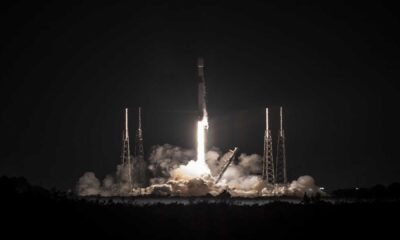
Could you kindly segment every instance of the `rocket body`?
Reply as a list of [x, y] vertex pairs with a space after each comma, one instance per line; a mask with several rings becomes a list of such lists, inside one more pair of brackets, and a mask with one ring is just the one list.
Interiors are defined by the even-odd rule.
[[206, 162], [205, 157], [207, 139], [208, 119], [206, 107], [206, 93], [204, 73], [204, 62], [202, 58], [199, 58], [197, 63], [198, 73], [198, 107], [199, 115], [198, 113], [199, 118], [197, 122], [197, 154], [196, 167], [196, 171], [204, 175], [210, 175], [210, 170]]
[[207, 118], [208, 113], [207, 115], [206, 100], [206, 89], [205, 85], [204, 68], [204, 61], [202, 58], [198, 58], [197, 66], [198, 70], [198, 106], [199, 116], [199, 120], [202, 120], [203, 118]]

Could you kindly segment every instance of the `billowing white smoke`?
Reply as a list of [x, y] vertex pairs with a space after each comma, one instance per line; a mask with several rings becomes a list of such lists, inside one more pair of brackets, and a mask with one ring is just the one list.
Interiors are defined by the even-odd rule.
[[321, 191], [319, 187], [315, 185], [315, 181], [314, 180], [311, 176], [306, 175], [300, 177], [296, 180], [292, 181], [288, 189], [293, 195], [300, 196], [304, 196], [304, 194], [307, 194], [307, 196], [313, 196], [319, 193], [320, 194], [324, 195], [325, 193]]
[[98, 180], [93, 172], [86, 172], [79, 180], [77, 186], [77, 191], [79, 195], [83, 196], [94, 195], [98, 195], [100, 191], [100, 181]]
[[238, 158], [238, 164], [231, 164], [226, 171], [218, 185], [225, 187], [232, 196], [250, 197], [254, 197], [259, 196], [262, 189], [266, 187], [266, 184], [262, 180], [260, 175], [261, 173], [261, 164], [262, 158], [260, 155], [254, 154], [249, 155], [242, 153]]
[[171, 176], [172, 170], [177, 169], [180, 165], [185, 165], [191, 160], [195, 158], [196, 154], [196, 150], [191, 150], [185, 149], [175, 146], [169, 144], [159, 145], [152, 147], [152, 150], [148, 160], [150, 165], [148, 167], [155, 177], [150, 180], [151, 184], [156, 184], [165, 183]]
[[[157, 176], [150, 180], [150, 182], [155, 184], [145, 189], [144, 192], [155, 194], [164, 195], [191, 196], [201, 196], [212, 192], [212, 187], [214, 180], [209, 174], [202, 174], [208, 172], [203, 170], [204, 166], [198, 165], [198, 161], [193, 160], [196, 156], [196, 151], [185, 149], [167, 144], [154, 147], [149, 159], [150, 163], [149, 169]], [[206, 159], [210, 156], [217, 159], [220, 154], [215, 151], [211, 151], [206, 154]], [[209, 168], [209, 164], [205, 167]], [[161, 172], [161, 178], [160, 174], [156, 174]]]
[[[254, 154], [251, 155], [241, 154], [238, 159], [239, 160], [238, 164], [232, 164], [227, 170], [223, 176], [222, 181], [225, 181], [229, 185], [236, 188], [249, 188], [248, 184], [249, 184], [249, 180], [255, 181], [255, 177], [261, 173], [261, 161], [262, 159], [260, 155]], [[247, 183], [242, 183], [246, 181]]]
[[152, 185], [144, 190], [145, 194], [146, 193], [157, 195], [162, 195], [167, 196], [165, 195], [180, 196], [203, 196], [209, 194], [211, 191], [211, 187], [212, 181], [206, 178], [192, 178], [190, 179], [170, 180], [163, 184], [158, 184]]
[[130, 192], [129, 177], [128, 167], [118, 164], [116, 174], [106, 176], [102, 183], [95, 177], [94, 173], [90, 172], [85, 173], [79, 180], [77, 186], [77, 193], [82, 196], [93, 195], [111, 196], [116, 195], [130, 195], [149, 194], [165, 196], [203, 196], [208, 194], [217, 195], [224, 191], [228, 192], [233, 196], [249, 197], [266, 196], [292, 195], [302, 197], [305, 192], [309, 196], [320, 192], [319, 187], [315, 185], [313, 177], [307, 176], [301, 176], [290, 184], [273, 186], [267, 184], [260, 178], [262, 157], [256, 154], [247, 155], [243, 153], [238, 157], [237, 162], [233, 162], [227, 169], [218, 184], [214, 183], [216, 178], [222, 167], [223, 153], [217, 148], [213, 148], [205, 154], [205, 159], [212, 175], [198, 176], [192, 172], [193, 159], [196, 158], [196, 151], [166, 144], [153, 147], [148, 160], [148, 167], [154, 177], [150, 179], [151, 186], [144, 188], [135, 188]]
[[130, 194], [132, 188], [129, 181], [129, 169], [128, 165], [124, 165], [120, 164], [122, 165], [117, 165], [117, 169], [114, 175], [107, 175], [103, 180], [101, 184], [99, 179], [95, 175], [93, 172], [87, 172], [80, 178], [76, 187], [77, 193], [82, 196], [95, 195], [107, 196], [128, 195]]

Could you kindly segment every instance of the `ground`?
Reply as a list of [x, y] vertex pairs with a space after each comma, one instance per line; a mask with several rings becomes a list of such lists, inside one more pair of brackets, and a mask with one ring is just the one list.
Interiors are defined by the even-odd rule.
[[2, 182], [1, 187], [5, 194], [1, 196], [2, 235], [9, 234], [15, 238], [25, 237], [45, 239], [56, 238], [80, 239], [83, 237], [93, 239], [244, 239], [267, 239], [273, 237], [285, 238], [302, 237], [313, 238], [338, 237], [342, 238], [350, 236], [360, 237], [371, 236], [387, 237], [393, 234], [397, 236], [397, 223], [396, 218], [400, 213], [400, 200], [373, 200], [364, 203], [360, 202], [337, 204], [320, 201], [312, 203], [292, 203], [275, 201], [261, 206], [247, 206], [229, 205], [222, 197], [217, 203], [183, 204], [156, 204], [148, 206], [137, 206], [130, 204], [117, 204], [109, 202], [80, 199], [66, 193], [55, 191], [49, 191], [36, 187], [31, 187], [20, 182], [11, 184]]

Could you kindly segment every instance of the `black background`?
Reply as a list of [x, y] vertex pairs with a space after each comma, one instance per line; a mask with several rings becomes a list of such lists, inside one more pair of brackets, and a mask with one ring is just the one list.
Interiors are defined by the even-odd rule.
[[230, 3], [136, 3], [64, 3], [40, 4], [32, 2], [15, 1], [1, 8], [2, 35], [1, 42], [1, 137], [0, 174], [24, 176], [34, 183], [63, 189], [72, 188], [84, 171], [94, 171], [100, 177], [113, 171], [119, 160], [124, 107], [131, 108], [130, 115], [131, 137], [136, 123], [136, 107], [143, 106], [143, 123], [146, 153], [152, 145], [168, 143], [188, 148], [195, 147], [195, 127], [197, 102], [196, 59], [201, 55], [205, 60], [210, 125], [209, 146], [219, 146], [223, 151], [236, 146], [243, 152], [262, 154], [264, 127], [264, 107], [271, 107], [272, 130], [275, 138], [277, 131], [280, 105], [284, 106], [289, 180], [308, 174], [312, 175], [319, 185], [329, 188], [362, 186], [399, 181], [400, 164], [397, 153], [399, 127], [397, 114], [398, 88], [395, 81], [399, 79], [399, 16], [395, 6], [380, 2], [356, 3], [336, 1], [324, 4], [302, 1], [279, 4], [243, 1], [239, 4]]

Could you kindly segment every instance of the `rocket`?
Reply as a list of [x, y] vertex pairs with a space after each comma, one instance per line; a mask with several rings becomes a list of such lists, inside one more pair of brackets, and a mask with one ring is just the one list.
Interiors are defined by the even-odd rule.
[[199, 116], [199, 120], [202, 120], [203, 118], [207, 118], [206, 98], [206, 89], [205, 85], [204, 68], [204, 62], [203, 58], [198, 58], [197, 64], [198, 74], [198, 106]]

